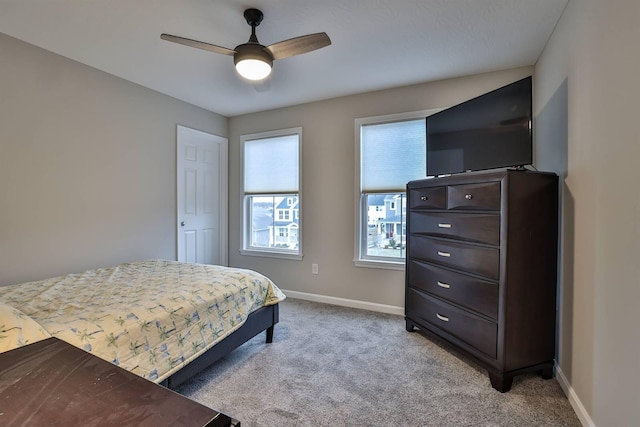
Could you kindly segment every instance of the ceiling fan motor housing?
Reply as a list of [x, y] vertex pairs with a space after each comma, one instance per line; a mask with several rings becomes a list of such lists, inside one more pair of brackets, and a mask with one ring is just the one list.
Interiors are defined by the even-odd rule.
[[271, 67], [273, 64], [273, 58], [269, 52], [264, 49], [264, 46], [256, 43], [247, 43], [239, 45], [235, 49], [236, 53], [234, 55], [234, 65], [243, 60], [253, 59], [262, 61], [268, 63]]

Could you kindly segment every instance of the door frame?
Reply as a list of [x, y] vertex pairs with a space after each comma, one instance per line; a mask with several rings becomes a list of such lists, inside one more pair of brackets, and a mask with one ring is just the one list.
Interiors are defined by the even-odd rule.
[[228, 138], [192, 128], [188, 126], [176, 124], [176, 142], [175, 146], [176, 164], [175, 187], [175, 235], [176, 239], [175, 250], [175, 259], [178, 260], [178, 247], [180, 239], [180, 228], [179, 219], [180, 215], [178, 202], [179, 198], [180, 187], [178, 183], [180, 167], [179, 162], [179, 152], [181, 144], [180, 137], [181, 129], [187, 132], [194, 132], [208, 135], [212, 137], [219, 147], [218, 172], [219, 178], [219, 185], [218, 192], [219, 196], [218, 211], [219, 248], [220, 260], [220, 265], [228, 266], [228, 170]]

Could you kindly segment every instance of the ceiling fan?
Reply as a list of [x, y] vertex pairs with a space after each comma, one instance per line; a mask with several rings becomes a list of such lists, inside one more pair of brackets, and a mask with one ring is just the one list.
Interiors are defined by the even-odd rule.
[[251, 8], [244, 11], [245, 19], [252, 29], [251, 35], [247, 43], [241, 44], [231, 49], [199, 41], [168, 34], [161, 34], [161, 39], [225, 55], [233, 56], [236, 68], [240, 75], [250, 80], [260, 80], [266, 78], [271, 72], [273, 61], [313, 51], [331, 45], [331, 40], [325, 32], [306, 35], [282, 41], [266, 46], [259, 43], [254, 29], [263, 21], [263, 13], [257, 9]]

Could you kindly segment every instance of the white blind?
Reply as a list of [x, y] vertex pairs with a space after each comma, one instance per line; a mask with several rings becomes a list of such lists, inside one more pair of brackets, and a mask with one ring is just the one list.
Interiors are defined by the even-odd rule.
[[426, 178], [426, 136], [425, 119], [419, 119], [397, 122], [365, 125], [361, 126], [361, 184], [363, 192], [405, 191], [407, 182], [412, 180]]
[[299, 137], [297, 133], [293, 135], [279, 136], [245, 141], [244, 150], [244, 188], [245, 194], [289, 193], [297, 193], [299, 180]]

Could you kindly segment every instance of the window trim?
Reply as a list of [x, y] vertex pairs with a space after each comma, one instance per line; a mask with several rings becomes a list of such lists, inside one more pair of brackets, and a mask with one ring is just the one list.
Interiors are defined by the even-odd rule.
[[[241, 255], [297, 260], [302, 260], [303, 256], [302, 245], [302, 235], [300, 231], [302, 228], [302, 215], [300, 215], [302, 208], [302, 127], [296, 127], [284, 129], [276, 130], [240, 135], [240, 169], [241, 193], [240, 198], [242, 217], [241, 221], [240, 250]], [[297, 251], [274, 248], [256, 248], [250, 246], [251, 225], [247, 220], [250, 213], [250, 209], [247, 196], [245, 192], [245, 143], [252, 140], [278, 137], [296, 135], [298, 136], [298, 189], [297, 193], [298, 203], [297, 217], [298, 221], [298, 247]], [[275, 195], [280, 194], [287, 195], [292, 193], [288, 192], [286, 193], [271, 193], [268, 195]]]
[[[424, 110], [361, 118], [356, 118], [354, 122], [355, 159], [354, 176], [355, 205], [354, 214], [354, 255], [353, 262], [356, 267], [362, 267], [397, 270], [404, 270], [405, 266], [406, 253], [404, 259], [396, 261], [382, 258], [373, 259], [363, 256], [363, 245], [366, 245], [366, 233], [363, 233], [363, 224], [367, 224], [366, 195], [362, 192], [361, 173], [361, 129], [362, 125], [381, 124], [420, 119], [425, 119], [429, 116], [444, 109], [445, 108], [435, 108], [433, 109]], [[393, 191], [385, 191], [384, 194], [393, 193]]]

